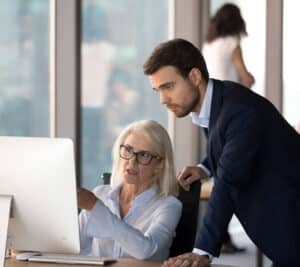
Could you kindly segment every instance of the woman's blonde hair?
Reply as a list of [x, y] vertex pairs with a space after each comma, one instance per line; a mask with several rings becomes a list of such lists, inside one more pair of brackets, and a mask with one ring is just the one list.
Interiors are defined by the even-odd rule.
[[162, 157], [164, 162], [162, 171], [160, 175], [156, 181], [155, 187], [157, 188], [159, 194], [164, 196], [171, 195], [177, 195], [178, 191], [177, 182], [175, 175], [173, 153], [171, 141], [167, 131], [158, 122], [151, 120], [140, 120], [132, 123], [125, 128], [121, 133], [114, 144], [112, 153], [113, 159], [113, 165], [111, 179], [111, 186], [114, 187], [118, 186], [123, 183], [123, 178], [119, 171], [120, 161], [119, 153], [120, 147], [124, 142], [127, 137], [133, 132], [137, 132], [145, 137], [153, 148], [153, 152]]

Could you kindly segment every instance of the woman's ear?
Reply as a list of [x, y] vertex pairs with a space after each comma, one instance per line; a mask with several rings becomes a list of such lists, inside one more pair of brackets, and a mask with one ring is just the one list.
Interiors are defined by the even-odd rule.
[[202, 79], [202, 75], [199, 69], [197, 68], [192, 68], [190, 71], [188, 76], [190, 81], [191, 81], [194, 86], [198, 87], [200, 84]]

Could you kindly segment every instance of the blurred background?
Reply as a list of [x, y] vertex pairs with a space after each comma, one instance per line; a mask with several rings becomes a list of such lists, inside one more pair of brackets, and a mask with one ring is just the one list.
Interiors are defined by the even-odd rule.
[[[158, 94], [153, 94], [148, 79], [143, 75], [142, 64], [155, 46], [159, 43], [175, 37], [187, 38], [201, 49], [209, 17], [222, 5], [228, 1], [215, 0], [31, 0], [0, 0], [0, 57], [0, 135], [69, 137], [73, 139], [76, 150], [76, 163], [78, 182], [83, 186], [90, 189], [101, 182], [100, 177], [102, 173], [111, 171], [111, 151], [114, 140], [122, 128], [130, 122], [141, 119], [155, 119], [168, 128], [174, 145], [176, 166], [178, 170], [188, 164], [196, 164], [205, 154], [205, 139], [199, 129], [191, 124], [189, 118], [177, 120], [160, 105]], [[271, 100], [292, 126], [296, 126], [300, 121], [300, 109], [298, 103], [300, 98], [299, 77], [297, 70], [297, 63], [300, 58], [299, 46], [300, 38], [296, 33], [297, 15], [300, 3], [290, 0], [242, 0], [230, 2], [238, 5], [247, 24], [248, 37], [243, 39], [242, 44], [244, 58], [248, 68], [254, 76], [256, 81], [252, 89]], [[245, 254], [220, 257], [222, 263], [234, 264], [240, 261], [245, 266], [254, 266], [257, 262], [255, 247], [247, 238], [238, 225], [233, 220], [230, 230], [237, 242], [247, 247]]]

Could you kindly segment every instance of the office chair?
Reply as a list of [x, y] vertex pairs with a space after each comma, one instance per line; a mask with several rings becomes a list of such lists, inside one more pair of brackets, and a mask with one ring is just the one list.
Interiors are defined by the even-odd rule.
[[182, 203], [183, 207], [182, 208], [182, 214], [178, 225], [176, 229], [176, 235], [173, 241], [172, 245], [170, 249], [170, 258], [187, 252], [191, 252], [193, 249], [196, 236], [197, 232], [198, 220], [198, 214], [200, 194], [201, 185], [200, 180], [196, 180], [190, 187], [190, 191], [185, 191], [180, 185], [178, 198]]
[[104, 185], [106, 185], [110, 184], [110, 181], [111, 173], [105, 173], [107, 172], [103, 173], [101, 176], [101, 179]]
[[[186, 191], [179, 185], [179, 193], [178, 198], [182, 203], [182, 214], [179, 222], [176, 229], [176, 235], [172, 243], [170, 250], [170, 258], [187, 252], [191, 252], [193, 248], [197, 232], [198, 220], [198, 214], [200, 194], [201, 184], [199, 180], [193, 183], [190, 188], [190, 191]], [[101, 177], [104, 184], [109, 184], [111, 173], [103, 173]]]

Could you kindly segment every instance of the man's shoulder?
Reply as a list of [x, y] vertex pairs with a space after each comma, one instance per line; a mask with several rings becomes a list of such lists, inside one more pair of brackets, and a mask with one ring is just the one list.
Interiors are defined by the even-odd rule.
[[216, 97], [220, 99], [221, 106], [220, 110], [220, 114], [223, 117], [221, 118], [234, 116], [238, 114], [241, 117], [243, 117], [243, 114], [250, 113], [259, 115], [260, 111], [264, 106], [263, 101], [261, 97], [257, 95], [249, 89], [237, 83], [229, 81], [220, 81], [216, 80], [214, 84], [217, 84], [214, 87]]
[[244, 103], [244, 104], [252, 102], [256, 103], [261, 101], [263, 98], [248, 88], [243, 86], [243, 85], [236, 82], [224, 80], [217, 80], [213, 79], [213, 85], [214, 95], [218, 95], [222, 97], [224, 103], [231, 102]]
[[235, 102], [237, 103], [245, 101], [245, 98], [247, 101], [247, 97], [248, 93], [247, 90], [250, 90], [237, 83], [231, 81], [223, 80], [225, 81], [217, 80], [213, 80], [213, 98], [218, 99], [222, 104], [224, 109], [224, 103], [226, 105], [225, 106], [230, 105]]
[[212, 79], [214, 85], [214, 89], [215, 88], [219, 90], [221, 89], [232, 90], [240, 90], [244, 89], [249, 90], [249, 89], [245, 87], [241, 84], [233, 81], [225, 80]]

